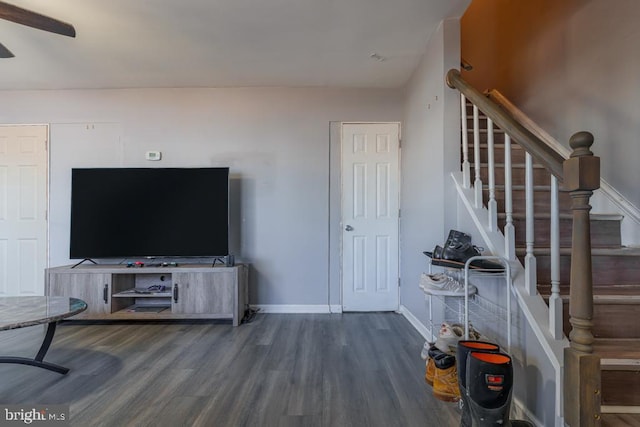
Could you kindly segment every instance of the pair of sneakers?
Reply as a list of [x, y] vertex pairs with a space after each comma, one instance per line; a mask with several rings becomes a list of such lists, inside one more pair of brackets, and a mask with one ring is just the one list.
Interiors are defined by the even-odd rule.
[[[426, 294], [442, 296], [465, 296], [465, 288], [463, 284], [449, 276], [443, 273], [430, 274], [422, 273], [420, 278], [420, 282], [419, 286]], [[468, 291], [469, 295], [474, 295], [477, 291], [476, 285], [468, 284]]]
[[[451, 324], [447, 322], [443, 322], [441, 325], [438, 336], [434, 344], [440, 351], [454, 355], [456, 354], [458, 342], [464, 338], [465, 333], [465, 329], [463, 325], [455, 323]], [[475, 330], [472, 325], [469, 325], [469, 340], [477, 340], [481, 338], [480, 333]]]

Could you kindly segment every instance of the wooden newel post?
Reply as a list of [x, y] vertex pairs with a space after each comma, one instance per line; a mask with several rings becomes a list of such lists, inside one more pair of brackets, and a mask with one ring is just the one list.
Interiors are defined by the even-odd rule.
[[563, 180], [564, 190], [570, 192], [572, 201], [573, 223], [571, 259], [569, 320], [572, 328], [569, 337], [571, 346], [565, 349], [564, 400], [565, 422], [571, 427], [600, 425], [600, 358], [593, 354], [593, 295], [591, 255], [589, 202], [594, 190], [599, 188], [600, 176], [600, 159], [589, 150], [595, 140], [590, 132], [578, 132], [571, 137], [570, 144], [573, 151], [569, 159], [563, 162]]

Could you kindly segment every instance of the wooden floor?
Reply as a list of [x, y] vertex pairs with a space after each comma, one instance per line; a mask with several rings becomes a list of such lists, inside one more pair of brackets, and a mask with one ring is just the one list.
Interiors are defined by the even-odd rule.
[[[69, 404], [72, 426], [385, 426], [458, 426], [460, 421], [457, 405], [436, 400], [431, 395], [431, 389], [424, 381], [424, 361], [419, 357], [424, 340], [402, 316], [394, 313], [307, 315], [266, 314], [257, 316], [253, 322], [236, 328], [226, 324], [63, 324], [59, 326], [51, 348], [45, 360], [72, 368], [66, 376], [24, 365], [0, 365], [0, 404]], [[0, 353], [27, 356], [35, 355], [44, 332], [43, 326], [0, 332]]]

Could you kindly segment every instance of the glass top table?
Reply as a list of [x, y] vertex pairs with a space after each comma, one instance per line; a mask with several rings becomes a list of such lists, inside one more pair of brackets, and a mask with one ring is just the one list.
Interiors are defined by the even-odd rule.
[[53, 339], [57, 322], [86, 310], [87, 306], [85, 302], [79, 299], [66, 297], [40, 296], [15, 296], [13, 297], [0, 297], [0, 331], [20, 328], [42, 324], [48, 324], [44, 340], [37, 354], [33, 359], [21, 357], [0, 356], [0, 363], [14, 363], [34, 366], [64, 374], [70, 369], [47, 362], [43, 360]]

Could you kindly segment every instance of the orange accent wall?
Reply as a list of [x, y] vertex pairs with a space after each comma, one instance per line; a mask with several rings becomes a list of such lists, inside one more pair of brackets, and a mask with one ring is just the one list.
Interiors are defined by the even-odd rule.
[[461, 19], [461, 57], [473, 66], [473, 71], [462, 71], [463, 77], [480, 90], [496, 88], [515, 102], [527, 90], [526, 83], [534, 75], [546, 72], [544, 65], [557, 58], [561, 62], [567, 46], [564, 40], [567, 36], [566, 25], [568, 16], [580, 9], [580, 4], [589, 3], [584, 0], [474, 0]]

